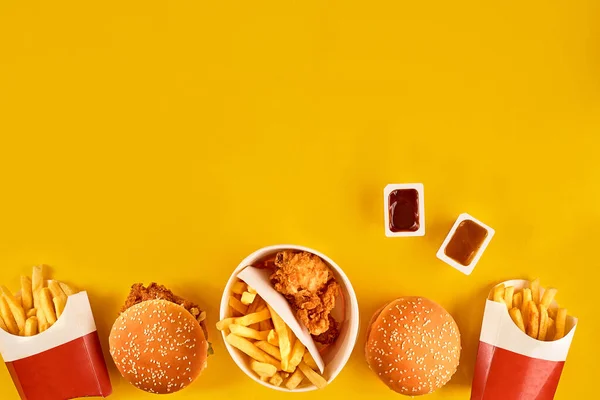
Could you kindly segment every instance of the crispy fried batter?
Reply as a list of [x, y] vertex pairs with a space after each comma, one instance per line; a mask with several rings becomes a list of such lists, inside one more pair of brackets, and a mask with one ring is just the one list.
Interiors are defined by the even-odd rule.
[[320, 335], [328, 331], [330, 327], [330, 312], [335, 306], [336, 297], [339, 289], [332, 272], [321, 258], [311, 253], [286, 250], [278, 253], [275, 258], [276, 271], [271, 275], [271, 280], [276, 290], [284, 295], [293, 306], [298, 317], [304, 324], [312, 335]]
[[338, 337], [340, 332], [339, 329], [339, 323], [329, 314], [329, 329], [325, 332], [319, 335], [312, 335], [314, 341], [324, 345], [328, 345], [333, 343]]
[[121, 312], [123, 312], [134, 305], [149, 300], [165, 300], [180, 305], [190, 312], [199, 322], [204, 332], [206, 338], [208, 338], [208, 334], [203, 314], [200, 309], [199, 306], [176, 295], [164, 286], [153, 282], [148, 287], [144, 287], [142, 283], [137, 283], [131, 286], [131, 290], [126, 300], [125, 305], [121, 308]]

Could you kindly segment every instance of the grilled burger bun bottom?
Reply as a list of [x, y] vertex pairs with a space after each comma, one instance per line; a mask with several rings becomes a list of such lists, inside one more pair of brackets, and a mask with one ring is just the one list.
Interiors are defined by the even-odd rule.
[[365, 349], [366, 359], [369, 366], [390, 389], [402, 394], [412, 396], [428, 394], [444, 386], [451, 378], [456, 371], [459, 363], [461, 349], [459, 328], [451, 315], [437, 303], [422, 297], [401, 297], [387, 304], [374, 314], [369, 325]]
[[177, 392], [190, 384], [200, 375], [206, 364], [208, 344], [200, 324], [183, 306], [164, 300], [148, 300], [132, 306], [123, 312], [114, 323], [109, 337], [110, 353], [120, 373], [132, 384], [140, 389], [151, 393], [164, 394]]

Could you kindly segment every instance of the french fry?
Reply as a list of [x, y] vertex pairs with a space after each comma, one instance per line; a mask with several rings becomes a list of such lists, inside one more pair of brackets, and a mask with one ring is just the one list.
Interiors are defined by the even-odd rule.
[[235, 294], [242, 295], [245, 290], [246, 292], [247, 287], [246, 283], [242, 281], [238, 281], [232, 285], [232, 292]]
[[4, 330], [5, 332], [9, 332], [8, 328], [5, 323], [0, 313], [0, 329]]
[[505, 288], [504, 299], [504, 301], [508, 309], [512, 308], [514, 291], [514, 287], [513, 286], [509, 286]]
[[234, 334], [230, 333], [226, 338], [226, 340], [231, 346], [235, 347], [257, 361], [270, 364], [276, 366], [279, 371], [281, 367], [280, 362], [255, 346], [253, 343], [244, 338], [238, 336]]
[[48, 283], [48, 288], [49, 288], [51, 292], [53, 297], [58, 297], [64, 299], [65, 304], [68, 296], [65, 294], [58, 281], [53, 280], [49, 280]]
[[33, 300], [32, 283], [31, 279], [27, 276], [21, 276], [20, 279], [21, 286], [22, 304], [25, 311], [27, 314], [33, 307]]
[[37, 334], [38, 332], [38, 324], [37, 317], [34, 316], [29, 318], [26, 321], [24, 332], [24, 336], [33, 336]]
[[548, 328], [546, 338], [546, 340], [551, 341], [554, 339], [555, 333], [555, 321], [550, 316], [548, 319]]
[[259, 362], [253, 359], [250, 362], [250, 368], [258, 374], [259, 376], [264, 377], [270, 378], [274, 376], [277, 372], [277, 367], [271, 364]]
[[536, 304], [540, 302], [540, 295], [539, 297], [540, 289], [540, 282], [539, 278], [534, 279], [536, 280], [531, 281], [530, 286], [532, 294], [532, 299]]
[[49, 330], [50, 325], [47, 323], [45, 323], [41, 325], [40, 326], [38, 321], [39, 334], [40, 333], [41, 333], [47, 330], [48, 328]]
[[256, 290], [253, 288], [249, 286], [248, 285], [247, 290], [248, 292], [252, 294], [257, 294]]
[[244, 317], [235, 318], [235, 323], [244, 326], [248, 326], [271, 318], [270, 310], [266, 308], [262, 310], [255, 313], [245, 315]]
[[556, 317], [558, 308], [556, 307], [549, 308], [551, 307], [548, 308], [548, 313], [550, 318], [555, 319]]
[[248, 292], [244, 292], [242, 295], [241, 299], [241, 303], [245, 305], [249, 305], [253, 303], [257, 295]]
[[538, 340], [545, 341], [546, 339], [548, 327], [548, 315], [547, 308], [544, 304], [540, 304], [539, 307], [540, 323], [538, 335]]
[[281, 365], [283, 370], [287, 371], [289, 367], [289, 359], [291, 351], [291, 346], [289, 333], [287, 325], [285, 323], [277, 313], [267, 303], [267, 306], [271, 314], [274, 326], [278, 336], [279, 343], [279, 347], [281, 354]]
[[267, 339], [268, 343], [278, 347], [279, 345], [279, 339], [277, 333], [274, 331], [276, 330], [270, 330]]
[[53, 302], [55, 309], [57, 320], [61, 316], [63, 312], [66, 305], [66, 300], [65, 298], [57, 297], [53, 297]]
[[302, 360], [304, 353], [306, 349], [299, 339], [296, 338], [291, 353], [289, 362], [288, 371], [286, 372], [293, 372], [298, 365], [299, 365]]
[[34, 294], [39, 290], [44, 287], [44, 281], [43, 274], [44, 266], [34, 266], [33, 269], [31, 282], [32, 280], [32, 293]]
[[17, 299], [10, 291], [6, 286], [2, 285], [0, 289], [2, 292], [4, 298], [8, 304], [9, 308], [13, 315], [15, 321], [19, 330], [24, 330], [25, 327], [26, 315], [24, 310], [20, 303], [17, 300]]
[[522, 292], [518, 292], [513, 295], [513, 307], [517, 307], [520, 311], [522, 307], [523, 296]]
[[302, 372], [308, 379], [308, 380], [318, 388], [321, 389], [327, 386], [327, 381], [320, 375], [316, 372], [314, 371], [308, 366], [302, 362], [298, 365], [298, 367]]
[[525, 327], [521, 312], [518, 307], [515, 307], [508, 311], [512, 319], [519, 328], [520, 329], [524, 332], [525, 332]]
[[248, 310], [248, 306], [241, 303], [242, 302], [233, 296], [230, 296], [229, 301], [229, 306], [243, 315], [246, 315]]
[[74, 295], [75, 294], [79, 292], [76, 289], [69, 285], [63, 282], [58, 282], [60, 286], [64, 293], [68, 296]]
[[546, 308], [547, 309], [549, 308], [556, 295], [558, 290], [554, 288], [547, 288], [544, 292], [544, 293], [541, 299], [540, 304], [543, 304]]
[[42, 288], [39, 293], [40, 300], [40, 304], [43, 310], [43, 313], [49, 326], [53, 325], [57, 320], [51, 293], [48, 288]]
[[[38, 300], [39, 307], [37, 309], [36, 316], [38, 320], [38, 328], [40, 333], [46, 330], [49, 326], [49, 325], [43, 310], [41, 306], [41, 302]], [[40, 292], [38, 290], [37, 296], [35, 292], [34, 295], [34, 302], [37, 301], [35, 300], [36, 296], [39, 298], [39, 294]]]
[[[23, 308], [22, 297], [20, 293], [16, 294], [15, 295], [16, 303], [17, 303], [19, 307]], [[26, 312], [25, 309], [24, 311]]]
[[504, 295], [505, 289], [503, 283], [502, 285], [496, 286], [493, 291], [493, 301], [499, 302], [500, 303], [504, 303]]
[[294, 389], [301, 383], [304, 378], [304, 375], [299, 368], [287, 379], [287, 380], [285, 384], [286, 388], [290, 390]]
[[539, 327], [540, 317], [537, 305], [532, 301], [529, 302], [528, 310], [529, 320], [526, 328], [526, 332], [531, 338], [538, 339]]
[[563, 308], [559, 308], [556, 315], [555, 324], [555, 333], [554, 340], [558, 340], [564, 337], [565, 335], [566, 324], [567, 310]]
[[267, 340], [268, 331], [259, 331], [243, 326], [235, 324], [231, 324], [229, 327], [231, 333], [235, 334], [239, 336], [251, 339], [260, 340]]
[[278, 347], [271, 344], [265, 341], [258, 341], [254, 343], [254, 345], [265, 352], [279, 361], [281, 361], [281, 355]]
[[[259, 324], [259, 330], [264, 331], [268, 330], [272, 330], [274, 327], [271, 319], [266, 319], [268, 320], [262, 321]], [[266, 308], [266, 303], [261, 306], [262, 307]], [[260, 311], [260, 306], [259, 309]]]
[[228, 329], [231, 324], [235, 323], [235, 319], [237, 318], [226, 318], [222, 320], [217, 322], [216, 327], [219, 331], [223, 331]]
[[306, 351], [304, 354], [303, 358], [303, 362], [307, 365], [312, 369], [316, 371], [319, 369], [317, 364], [316, 363], [310, 352]]
[[37, 315], [37, 309], [33, 308], [28, 311], [26, 316], [28, 317], [26, 318], [29, 318]]
[[531, 289], [529, 288], [524, 288], [522, 294], [523, 292], [522, 309], [522, 316], [525, 322], [526, 329], [527, 327], [529, 319], [529, 314], [528, 312], [529, 304], [532, 300], [532, 296]]
[[[261, 297], [257, 295], [255, 299], [248, 307], [248, 314], [254, 313], [258, 311], [260, 311], [264, 308], [266, 308], [264, 301]], [[262, 323], [263, 325], [264, 321], [258, 323], [250, 325], [249, 327], [256, 330], [262, 330], [264, 329], [260, 329]], [[265, 329], [263, 330], [267, 330], [269, 329]]]
[[10, 333], [17, 336], [19, 332], [19, 328], [16, 322], [8, 304], [4, 297], [0, 295], [0, 313], [5, 324], [7, 328], [8, 333]]
[[272, 385], [279, 387], [283, 383], [283, 379], [282, 375], [278, 372], [276, 372], [274, 376], [270, 378], [268, 382]]

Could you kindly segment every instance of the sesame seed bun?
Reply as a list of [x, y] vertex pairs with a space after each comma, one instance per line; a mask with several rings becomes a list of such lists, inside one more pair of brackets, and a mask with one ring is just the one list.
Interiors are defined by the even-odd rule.
[[198, 377], [206, 364], [208, 345], [202, 329], [196, 319], [182, 306], [163, 300], [148, 300], [132, 306], [123, 312], [114, 323], [109, 337], [110, 353], [119, 371], [131, 384], [144, 391], [161, 394], [174, 393], [186, 387]]
[[389, 388], [401, 394], [413, 396], [431, 393], [445, 385], [457, 370], [461, 349], [459, 329], [451, 315], [437, 303], [422, 297], [401, 297], [391, 302], [376, 312], [369, 327], [365, 351], [368, 365]]

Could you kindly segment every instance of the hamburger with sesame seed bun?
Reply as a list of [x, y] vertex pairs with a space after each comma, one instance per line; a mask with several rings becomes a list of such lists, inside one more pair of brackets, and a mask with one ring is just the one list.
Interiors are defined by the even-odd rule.
[[403, 395], [415, 396], [431, 393], [445, 385], [457, 370], [461, 351], [460, 334], [457, 324], [449, 313], [437, 303], [422, 297], [401, 297], [387, 304], [375, 313], [368, 329], [365, 352], [368, 365], [389, 388]]
[[[110, 353], [120, 373], [133, 385], [140, 389], [151, 393], [162, 394], [174, 393], [188, 386], [198, 377], [206, 365], [209, 349], [204, 327], [198, 317], [203, 314], [195, 306], [185, 302], [162, 286], [154, 284], [145, 289], [140, 283], [132, 286], [132, 291], [123, 310], [113, 325], [109, 338]], [[190, 309], [195, 307], [198, 314], [193, 313]]]

